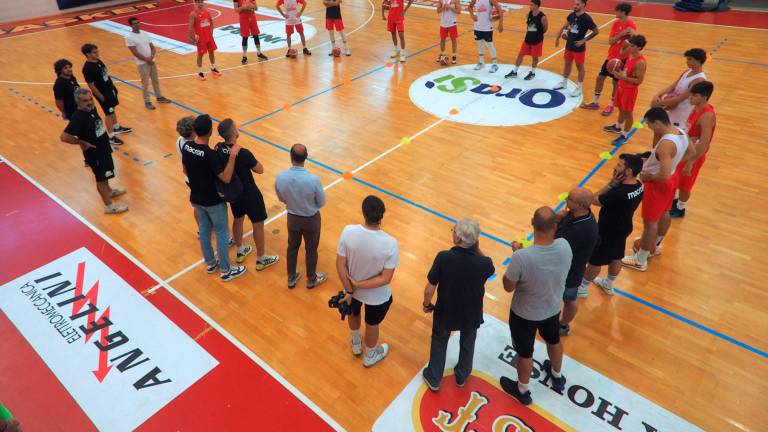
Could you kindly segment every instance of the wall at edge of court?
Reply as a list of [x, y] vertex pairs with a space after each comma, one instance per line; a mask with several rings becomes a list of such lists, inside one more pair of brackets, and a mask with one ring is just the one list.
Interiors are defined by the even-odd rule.
[[68, 9], [60, 11], [56, 0], [0, 0], [0, 24], [3, 23], [31, 18], [55, 15], [61, 13], [97, 8], [99, 7], [116, 5], [134, 2], [130, 0], [114, 0], [99, 2], [76, 8]]

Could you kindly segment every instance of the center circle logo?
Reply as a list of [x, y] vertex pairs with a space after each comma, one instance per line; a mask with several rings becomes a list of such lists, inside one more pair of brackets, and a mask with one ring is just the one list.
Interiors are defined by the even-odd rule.
[[512, 69], [512, 65], [500, 64], [498, 73], [489, 73], [489, 65], [479, 71], [475, 71], [472, 65], [455, 66], [436, 70], [415, 80], [410, 86], [409, 95], [415, 105], [426, 112], [455, 122], [485, 126], [510, 126], [527, 125], [555, 120], [568, 114], [581, 103], [582, 97], [571, 97], [569, 93], [575, 85], [569, 81], [567, 90], [552, 90], [562, 79], [561, 75], [544, 70], [538, 70], [534, 78], [526, 81], [521, 77], [527, 74], [527, 68], [521, 68], [518, 78], [505, 79], [503, 74]]

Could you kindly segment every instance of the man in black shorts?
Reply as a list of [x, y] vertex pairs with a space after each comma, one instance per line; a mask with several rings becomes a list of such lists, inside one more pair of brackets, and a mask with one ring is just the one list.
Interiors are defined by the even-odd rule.
[[[613, 285], [622, 267], [621, 259], [625, 256], [625, 245], [626, 239], [631, 233], [633, 229], [633, 215], [643, 198], [643, 184], [636, 179], [643, 167], [643, 161], [640, 155], [630, 154], [621, 154], [614, 170], [613, 176], [610, 182], [598, 192], [595, 198], [594, 205], [601, 206], [598, 223], [600, 239], [588, 263], [579, 291], [579, 297], [586, 297], [588, 284], [593, 281], [609, 295], [613, 295]], [[608, 265], [608, 278], [597, 277], [603, 265]]]
[[133, 130], [129, 127], [120, 125], [117, 119], [116, 112], [116, 108], [119, 103], [117, 89], [108, 73], [107, 66], [101, 61], [98, 46], [91, 44], [84, 44], [81, 48], [81, 52], [85, 55], [86, 61], [82, 69], [84, 79], [94, 96], [98, 101], [105, 115], [106, 129], [110, 139], [113, 144], [123, 144], [122, 140], [116, 137], [115, 134], [127, 133]]
[[73, 73], [72, 67], [72, 63], [66, 59], [59, 59], [54, 64], [54, 69], [57, 77], [53, 87], [55, 103], [61, 114], [64, 120], [69, 120], [77, 108], [77, 104], [74, 95], [76, 90], [80, 87], [78, 82]]
[[532, 221], [534, 232], [534, 244], [526, 248], [516, 241], [512, 243], [513, 254], [503, 279], [503, 285], [506, 292], [514, 292], [510, 308], [509, 323], [513, 346], [516, 353], [515, 359], [518, 381], [505, 377], [500, 377], [500, 383], [503, 390], [525, 405], [532, 403], [531, 393], [528, 389], [532, 371], [535, 336], [538, 332], [547, 345], [548, 359], [543, 362], [542, 368], [547, 375], [552, 377], [552, 388], [561, 394], [565, 387], [566, 379], [562, 372], [563, 347], [560, 341], [559, 326], [560, 306], [564, 290], [566, 278], [572, 259], [572, 253], [567, 241], [561, 238], [555, 239], [557, 220], [554, 211], [548, 207], [541, 207], [535, 211]]
[[[242, 147], [236, 157], [234, 170], [243, 187], [242, 192], [236, 200], [231, 203], [231, 209], [234, 219], [232, 229], [237, 249], [237, 263], [242, 263], [252, 250], [250, 245], [242, 245], [244, 217], [247, 215], [252, 224], [252, 233], [257, 252], [256, 270], [261, 271], [278, 262], [279, 255], [266, 255], [264, 243], [264, 221], [268, 218], [263, 197], [253, 178], [252, 172], [262, 174], [265, 170], [249, 150]], [[239, 137], [239, 133], [233, 120], [228, 118], [220, 123], [217, 130], [219, 134], [225, 141], [217, 144], [215, 148], [222, 160], [222, 164], [226, 164], [229, 158], [229, 149], [236, 144]]]
[[97, 189], [105, 205], [105, 213], [110, 214], [121, 213], [129, 210], [125, 204], [112, 203], [112, 198], [122, 195], [127, 191], [120, 189], [112, 189], [109, 184], [109, 179], [114, 178], [114, 164], [111, 156], [112, 150], [104, 125], [95, 108], [93, 96], [89, 90], [80, 87], [75, 93], [77, 108], [70, 118], [69, 123], [60, 136], [61, 141], [66, 143], [80, 146], [86, 162], [91, 168], [96, 179]]

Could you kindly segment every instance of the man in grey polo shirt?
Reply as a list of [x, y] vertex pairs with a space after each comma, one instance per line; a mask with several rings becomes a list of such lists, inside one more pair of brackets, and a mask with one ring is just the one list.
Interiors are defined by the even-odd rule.
[[286, 204], [287, 216], [288, 242], [287, 255], [288, 287], [293, 289], [302, 274], [296, 270], [298, 252], [303, 237], [305, 244], [307, 280], [307, 288], [311, 289], [327, 280], [326, 274], [322, 272], [316, 272], [318, 257], [317, 249], [319, 244], [321, 228], [321, 218], [319, 210], [326, 202], [325, 194], [318, 176], [307, 171], [304, 165], [308, 155], [307, 148], [302, 144], [294, 144], [290, 151], [292, 167], [278, 174], [275, 181], [275, 190], [280, 201]]
[[561, 393], [565, 386], [565, 378], [561, 373], [563, 350], [560, 340], [559, 327], [560, 307], [565, 287], [565, 281], [573, 256], [568, 242], [561, 238], [555, 239], [557, 223], [556, 215], [550, 207], [541, 207], [535, 211], [532, 221], [534, 232], [533, 246], [523, 249], [521, 243], [512, 242], [513, 253], [503, 280], [504, 289], [508, 292], [514, 292], [510, 311], [509, 322], [513, 346], [517, 354], [516, 365], [518, 382], [502, 376], [500, 382], [503, 389], [524, 405], [532, 403], [531, 393], [528, 388], [532, 370], [535, 337], [537, 330], [546, 343], [549, 359], [543, 362], [544, 372], [552, 377], [552, 388]]

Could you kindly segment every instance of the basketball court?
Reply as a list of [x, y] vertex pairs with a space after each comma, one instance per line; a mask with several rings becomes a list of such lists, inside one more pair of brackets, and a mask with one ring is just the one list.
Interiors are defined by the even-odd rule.
[[[632, 17], [649, 42], [643, 52], [649, 65], [634, 114], [638, 119], [655, 93], [676, 79], [685, 67], [684, 50], [698, 46], [709, 53], [704, 69], [716, 88], [711, 101], [718, 113], [718, 131], [684, 219], [674, 219], [661, 256], [653, 258], [646, 273], [623, 269], [613, 297], [592, 286], [564, 342], [567, 389], [558, 394], [540, 368], [547, 351], [537, 342], [532, 390], [535, 404], [525, 407], [499, 389], [499, 376], [515, 374], [507, 319], [511, 300], [501, 281], [514, 240], [531, 240], [530, 214], [541, 205], [563, 208], [563, 194], [578, 184], [596, 191], [608, 182], [619, 153], [651, 150], [652, 131], [636, 128], [627, 143], [616, 147], [600, 128], [616, 119], [577, 107], [592, 95], [594, 79], [605, 56], [615, 2], [591, 0], [587, 8], [602, 33], [588, 44], [584, 98], [548, 90], [558, 82], [564, 61], [553, 37], [573, 5], [569, 0], [542, 0], [550, 25], [535, 80], [505, 79], [525, 33], [526, 1], [505, 2], [504, 32], [494, 34], [500, 72], [473, 71], [477, 58], [469, 14], [459, 14], [459, 56], [457, 65], [437, 64], [439, 18], [431, 1], [416, 0], [406, 17], [407, 63], [395, 63], [378, 1], [348, 0], [341, 5], [352, 56], [331, 57], [322, 2], [309, 2], [302, 18], [311, 55], [288, 60], [282, 18], [271, 3], [260, 3], [257, 14], [267, 61], [257, 62], [251, 41], [248, 65], [241, 65], [239, 23], [231, 1], [211, 0], [221, 77], [198, 81], [194, 46], [187, 44], [187, 23], [192, 1], [166, 0], [132, 3], [0, 25], [0, 103], [3, 136], [0, 145], [0, 328], [6, 339], [0, 361], [0, 399], [28, 431], [374, 430], [379, 431], [762, 431], [768, 421], [768, 296], [763, 286], [768, 221], [764, 82], [768, 81], [768, 12], [680, 13], [663, 4], [633, 3]], [[279, 265], [257, 273], [253, 256], [246, 259], [247, 274], [227, 284], [205, 272], [176, 144], [178, 118], [208, 112], [215, 124], [230, 117], [240, 126], [240, 145], [250, 149], [266, 170], [256, 181], [268, 206], [266, 249], [282, 256]], [[498, 271], [486, 284], [485, 323], [478, 334], [473, 375], [464, 388], [454, 387], [449, 369], [439, 394], [428, 391], [420, 375], [428, 359], [432, 318], [421, 310], [425, 277], [437, 252], [451, 247], [451, 227], [461, 216], [477, 217], [482, 229], [480, 244]], [[383, 199], [387, 208], [382, 228], [398, 240], [401, 260], [393, 281], [394, 302], [380, 332], [392, 351], [384, 361], [367, 370], [349, 353], [349, 330], [327, 300], [342, 288], [335, 271], [337, 241], [344, 225], [362, 222], [360, 202], [371, 193]], [[68, 58], [82, 86], [83, 43], [96, 43], [120, 93], [119, 122], [134, 128], [113, 151], [117, 178], [111, 182], [129, 191], [121, 200], [131, 208], [121, 215], [105, 215], [79, 148], [58, 141], [65, 124], [53, 103], [53, 61]], [[290, 167], [289, 148], [298, 141], [309, 147], [308, 169], [320, 177], [326, 193], [318, 270], [328, 272], [330, 281], [312, 290], [285, 288], [286, 217], [273, 187], [276, 174]], [[137, 16], [160, 52], [157, 59], [163, 92], [173, 103], [145, 110], [135, 63], [124, 42], [128, 17]], [[457, 339], [450, 342], [447, 368], [455, 365]], [[633, 239], [643, 227], [638, 211]]]

